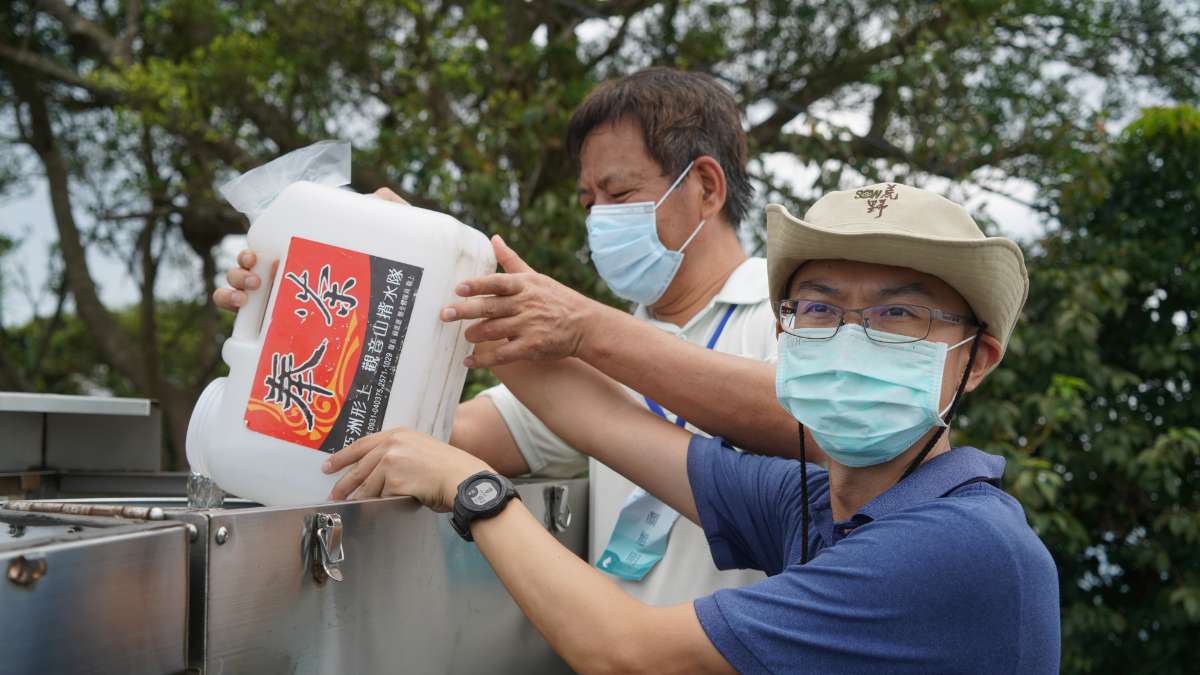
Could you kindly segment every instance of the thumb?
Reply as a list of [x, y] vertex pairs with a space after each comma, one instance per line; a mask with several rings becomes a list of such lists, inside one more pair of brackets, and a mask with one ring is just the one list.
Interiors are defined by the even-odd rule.
[[493, 245], [495, 256], [498, 262], [506, 273], [511, 273], [534, 272], [533, 268], [523, 261], [517, 253], [509, 247], [499, 235], [494, 235], [491, 240]]

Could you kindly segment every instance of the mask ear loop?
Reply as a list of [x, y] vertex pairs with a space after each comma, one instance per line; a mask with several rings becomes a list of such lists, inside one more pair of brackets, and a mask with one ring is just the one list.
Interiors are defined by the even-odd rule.
[[918, 454], [914, 458], [897, 482], [904, 480], [918, 467], [949, 426], [956, 413], [974, 364], [982, 334], [986, 328], [986, 324], [980, 324], [972, 342], [967, 364], [946, 415], [943, 419], [944, 426], [940, 426]]
[[810, 526], [809, 495], [807, 471], [806, 449], [803, 424], [798, 422], [802, 488], [802, 533], [801, 566], [809, 562], [809, 534]]
[[682, 253], [699, 233], [705, 224], [707, 220], [702, 220], [697, 227], [684, 243], [678, 250], [679, 253]]
[[688, 174], [693, 165], [695, 160], [692, 160], [685, 168], [675, 180], [661, 198], [654, 205], [655, 211], [664, 202], [682, 181]]

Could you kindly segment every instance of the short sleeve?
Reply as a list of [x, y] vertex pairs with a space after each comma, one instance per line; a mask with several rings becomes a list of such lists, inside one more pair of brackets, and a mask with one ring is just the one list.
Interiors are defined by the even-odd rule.
[[526, 407], [503, 384], [480, 392], [479, 396], [486, 396], [493, 402], [513, 437], [522, 455], [530, 468], [530, 475], [551, 478], [576, 477], [586, 472], [588, 465], [586, 457], [574, 449], [552, 431]]
[[[699, 516], [716, 565], [720, 569], [749, 568], [775, 574], [782, 570], [794, 555], [792, 550], [800, 535], [802, 498], [799, 461], [737, 452], [720, 439], [694, 435], [689, 445], [688, 474]], [[823, 494], [824, 470], [809, 464], [810, 504]]]
[[[1022, 581], [1003, 542], [970, 518], [955, 514], [912, 513], [866, 524], [833, 547], [823, 549], [808, 565], [791, 564], [780, 574], [743, 588], [720, 590], [693, 603], [708, 638], [740, 673], [794, 672], [987, 673], [1026, 672], [1019, 667]], [[1037, 667], [1028, 672], [1050, 672], [1051, 668]]]

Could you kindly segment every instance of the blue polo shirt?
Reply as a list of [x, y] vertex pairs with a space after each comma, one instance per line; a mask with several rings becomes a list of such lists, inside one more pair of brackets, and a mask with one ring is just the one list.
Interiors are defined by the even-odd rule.
[[706, 635], [734, 668], [743, 673], [1058, 673], [1060, 651], [1059, 595], [1056, 568], [1047, 550], [1028, 525], [1021, 505], [998, 487], [1005, 460], [967, 446], [933, 458], [845, 521], [833, 522], [827, 471], [809, 464], [810, 563], [799, 565], [802, 533], [800, 463], [793, 460], [738, 453], [719, 440], [694, 436], [689, 447], [688, 472], [701, 522], [718, 569], [757, 568], [771, 576], [744, 588], [721, 590], [693, 603]]

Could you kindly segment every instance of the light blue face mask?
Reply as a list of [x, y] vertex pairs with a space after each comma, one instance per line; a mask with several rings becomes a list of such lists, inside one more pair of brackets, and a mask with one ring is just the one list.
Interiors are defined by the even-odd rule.
[[706, 223], [702, 220], [678, 251], [667, 250], [658, 235], [655, 211], [684, 179], [692, 167], [693, 161], [683, 171], [658, 202], [593, 205], [587, 218], [588, 237], [591, 256], [600, 275], [617, 296], [648, 306], [659, 300], [677, 273], [683, 259], [683, 252]]
[[831, 459], [850, 468], [881, 464], [897, 457], [935, 426], [946, 426], [943, 416], [950, 409], [938, 410], [946, 353], [974, 340], [972, 336], [952, 346], [927, 340], [889, 345], [870, 340], [861, 326], [847, 323], [830, 340], [811, 340], [784, 333], [780, 333], [776, 385], [778, 400], [809, 432]]

